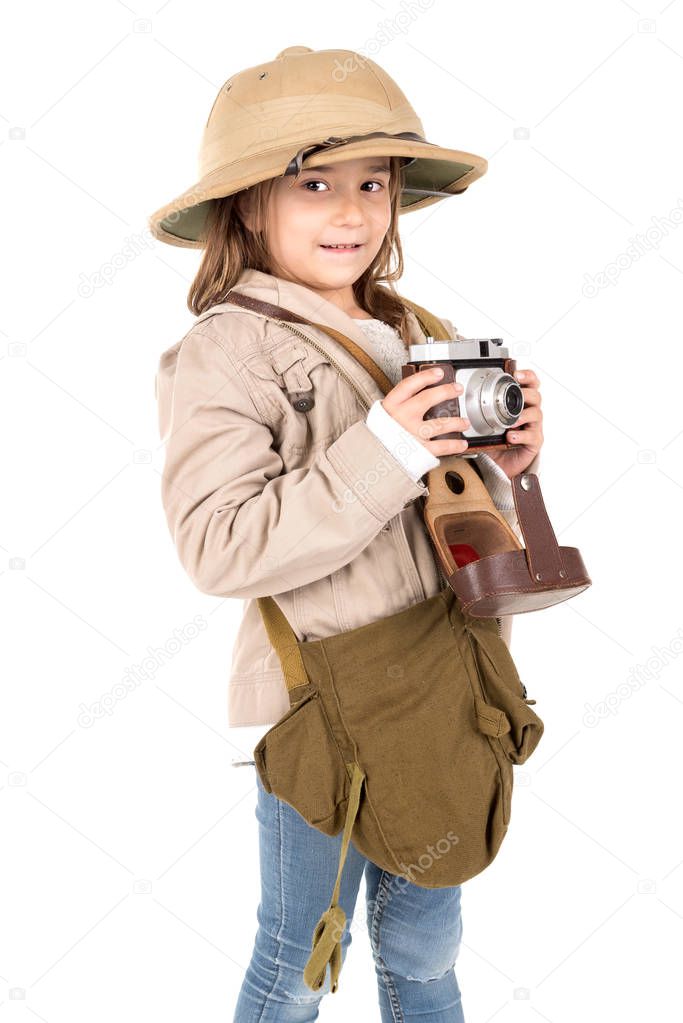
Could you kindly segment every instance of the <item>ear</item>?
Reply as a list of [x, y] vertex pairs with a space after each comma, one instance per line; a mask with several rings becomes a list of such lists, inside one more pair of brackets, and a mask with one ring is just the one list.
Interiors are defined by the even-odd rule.
[[254, 231], [255, 214], [254, 193], [251, 188], [246, 188], [239, 191], [235, 198], [235, 204], [242, 219], [249, 230]]

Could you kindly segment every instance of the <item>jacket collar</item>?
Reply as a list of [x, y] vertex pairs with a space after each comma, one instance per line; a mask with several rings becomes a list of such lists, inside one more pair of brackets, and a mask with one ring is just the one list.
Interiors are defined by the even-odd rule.
[[[249, 267], [243, 271], [235, 286], [235, 290], [257, 299], [284, 307], [312, 321], [329, 326], [343, 333], [367, 352], [367, 338], [358, 324], [358, 320], [348, 315], [336, 305], [305, 286]], [[321, 330], [303, 325], [294, 325], [308, 333], [314, 333], [317, 344], [327, 355], [342, 365], [363, 392], [369, 405], [378, 397], [383, 397], [383, 393], [371, 376], [352, 354], [339, 342]], [[408, 310], [408, 343], [421, 343], [424, 339], [424, 335], [417, 319], [412, 310]], [[242, 308], [230, 303], [221, 303], [220, 308], [235, 310]], [[203, 314], [209, 316], [219, 308], [214, 306]]]
[[[347, 314], [336, 305], [305, 286], [264, 272], [245, 268], [237, 282], [236, 289], [248, 295], [292, 310], [309, 319], [338, 329], [361, 345], [365, 336], [357, 325], [358, 321]], [[409, 309], [409, 343], [419, 343], [424, 336], [415, 315]]]

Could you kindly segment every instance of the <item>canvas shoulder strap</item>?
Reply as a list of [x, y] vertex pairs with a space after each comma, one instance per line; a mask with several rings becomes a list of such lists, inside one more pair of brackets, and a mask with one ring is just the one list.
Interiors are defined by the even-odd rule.
[[426, 336], [430, 336], [438, 340], [449, 340], [449, 334], [441, 320], [433, 314], [423, 307], [409, 300], [402, 296], [399, 296], [404, 305], [407, 305], [413, 312], [418, 320], [422, 329]]

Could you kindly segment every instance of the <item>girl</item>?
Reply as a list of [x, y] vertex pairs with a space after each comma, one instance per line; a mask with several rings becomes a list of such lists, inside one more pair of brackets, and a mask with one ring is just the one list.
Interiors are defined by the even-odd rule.
[[[161, 498], [181, 563], [200, 591], [245, 599], [243, 616], [233, 649], [229, 705], [230, 725], [259, 728], [250, 745], [290, 707], [281, 667], [268, 641], [255, 598], [273, 594], [300, 641], [327, 637], [387, 616], [437, 593], [444, 581], [415, 500], [426, 491], [421, 477], [445, 455], [466, 451], [467, 441], [439, 439], [441, 434], [468, 428], [464, 418], [423, 419], [430, 407], [462, 391], [460, 385], [436, 385], [436, 374], [418, 373], [401, 380], [408, 344], [424, 340], [417, 317], [391, 286], [403, 270], [398, 215], [463, 191], [487, 169], [483, 158], [425, 142], [421, 123], [399, 87], [377, 64], [351, 51], [289, 47], [268, 63], [244, 71], [226, 81], [211, 110], [202, 141], [200, 182], [149, 218], [154, 235], [167, 243], [206, 249], [187, 303], [197, 318], [186, 336], [161, 356], [157, 378], [160, 430], [167, 449]], [[234, 1022], [315, 1020], [329, 983], [315, 993], [302, 980], [312, 933], [334, 881], [342, 835], [332, 838], [309, 826], [292, 807], [266, 792], [256, 771], [261, 883], [257, 933], [236, 1008]], [[361, 879], [365, 877], [368, 927], [375, 964], [381, 1020], [463, 1021], [464, 1015], [454, 967], [461, 941], [460, 886], [429, 890], [383, 871], [349, 847], [339, 900], [350, 922]], [[496, 506], [518, 532], [509, 479], [522, 470], [537, 472], [543, 436], [538, 378], [519, 371], [525, 406], [508, 450], [473, 457]], [[354, 355], [307, 320], [337, 328], [379, 363], [394, 386], [386, 397]], [[299, 314], [299, 325], [264, 314], [264, 302]], [[231, 289], [246, 297], [244, 306], [225, 301]], [[352, 937], [347, 928], [341, 941], [344, 958]], [[451, 321], [443, 320], [452, 337], [458, 337]]]

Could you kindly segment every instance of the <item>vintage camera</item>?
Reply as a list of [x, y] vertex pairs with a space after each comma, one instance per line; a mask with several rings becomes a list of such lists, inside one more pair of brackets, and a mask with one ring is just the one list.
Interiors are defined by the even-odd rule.
[[440, 381], [426, 386], [434, 387], [455, 381], [464, 387], [462, 394], [430, 407], [424, 416], [425, 420], [441, 416], [461, 416], [469, 419], [471, 426], [466, 430], [440, 434], [439, 439], [467, 439], [469, 449], [495, 448], [502, 449], [513, 447], [505, 439], [505, 431], [514, 427], [518, 421], [524, 405], [522, 389], [513, 376], [516, 368], [515, 360], [510, 358], [501, 338], [486, 338], [443, 340], [427, 337], [424, 343], [410, 344], [408, 351], [408, 362], [402, 366], [402, 377], [438, 366], [445, 371]]

